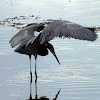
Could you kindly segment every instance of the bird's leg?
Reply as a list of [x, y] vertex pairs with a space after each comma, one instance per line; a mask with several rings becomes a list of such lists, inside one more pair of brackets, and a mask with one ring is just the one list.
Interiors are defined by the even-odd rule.
[[28, 100], [32, 100], [32, 82], [30, 80], [30, 99]]
[[32, 76], [31, 65], [31, 55], [29, 55], [30, 65], [30, 71], [31, 83], [32, 81]]
[[37, 81], [37, 75], [36, 66], [36, 62], [37, 56], [35, 56], [35, 76]]
[[35, 100], [39, 99], [38, 98], [37, 93], [37, 77], [35, 80], [35, 93], [36, 91], [35, 96]]

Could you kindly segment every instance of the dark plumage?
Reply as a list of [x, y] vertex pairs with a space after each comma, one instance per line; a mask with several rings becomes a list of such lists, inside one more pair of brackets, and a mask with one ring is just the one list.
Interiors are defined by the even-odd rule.
[[[9, 41], [12, 47], [18, 46], [15, 50], [15, 52], [20, 52], [18, 53], [29, 55], [30, 61], [31, 59], [31, 55], [34, 55], [35, 59], [35, 74], [37, 78], [36, 67], [36, 61], [37, 55], [46, 56], [48, 54], [48, 50], [50, 50], [50, 51], [55, 57], [59, 64], [60, 64], [60, 63], [55, 53], [54, 48], [49, 42], [51, 40], [55, 38], [56, 37], [64, 37], [71, 38], [69, 37], [81, 40], [85, 40], [92, 41], [96, 40], [97, 36], [97, 34], [94, 34], [96, 33], [82, 26], [68, 21], [62, 20], [54, 20], [54, 21], [47, 23], [43, 23], [29, 26], [26, 27], [21, 30]], [[40, 32], [40, 34], [36, 36], [35, 37], [36, 32]], [[31, 69], [31, 64], [30, 66], [30, 71]], [[45, 25], [47, 24], [47, 26]], [[30, 72], [31, 74], [31, 71]]]

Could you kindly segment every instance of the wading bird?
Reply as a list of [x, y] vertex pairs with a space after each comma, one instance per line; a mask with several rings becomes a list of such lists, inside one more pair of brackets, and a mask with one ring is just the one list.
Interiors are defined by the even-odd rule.
[[[17, 47], [14, 51], [19, 53], [28, 55], [30, 60], [30, 70], [31, 78], [32, 80], [31, 63], [31, 55], [34, 55], [35, 59], [35, 75], [37, 79], [36, 65], [36, 61], [37, 55], [45, 56], [48, 55], [48, 51], [49, 49], [54, 56], [58, 62], [60, 65], [60, 63], [56, 55], [53, 45], [48, 42], [56, 37], [64, 37], [71, 38], [69, 37], [81, 40], [85, 40], [92, 41], [96, 40], [97, 36], [94, 32], [82, 26], [68, 21], [62, 20], [53, 20], [52, 22], [46, 23], [42, 23], [34, 25], [31, 25], [26, 27], [21, 30], [13, 37], [12, 38], [9, 42], [10, 42], [12, 47], [18, 46]], [[38, 34], [37, 36], [34, 34]], [[37, 33], [40, 32], [39, 34]]]

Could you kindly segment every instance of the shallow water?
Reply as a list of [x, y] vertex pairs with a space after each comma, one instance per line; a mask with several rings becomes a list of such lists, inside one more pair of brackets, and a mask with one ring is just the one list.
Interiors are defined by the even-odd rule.
[[[61, 64], [59, 65], [51, 53], [49, 53], [49, 55], [44, 57], [38, 56], [37, 63], [37, 71], [38, 75], [37, 86], [37, 91], [38, 97], [45, 96], [46, 96], [52, 100], [55, 96], [60, 88], [62, 90], [61, 91], [57, 99], [58, 100], [100, 100], [100, 32], [97, 32], [98, 36], [98, 38], [95, 42], [83, 41], [72, 39], [61, 39], [57, 38], [51, 41], [55, 48], [56, 53], [59, 59]], [[0, 7], [2, 13], [0, 16], [0, 20], [10, 17], [25, 15], [38, 15], [42, 18], [37, 21], [41, 21], [41, 19], [51, 19], [51, 18], [58, 19], [60, 18], [72, 21], [85, 26], [100, 26], [100, 20], [99, 22], [100, 15], [99, 10], [100, 12], [100, 6], [99, 8], [100, 2], [97, 0], [83, 0], [85, 1], [79, 0], [73, 0], [70, 2], [62, 0], [51, 0], [48, 4], [47, 0], [38, 0], [40, 1], [34, 0], [34, 3], [30, 3], [33, 1], [28, 2], [25, 0], [19, 2], [19, 0], [12, 0], [12, 2], [9, 2], [5, 0], [1, 0]], [[3, 100], [9, 99], [10, 100], [24, 100], [29, 99], [30, 91], [30, 79], [29, 64], [29, 60], [27, 56], [18, 54], [13, 52], [14, 49], [10, 48], [9, 41], [12, 36], [19, 31], [15, 28], [7, 26], [0, 26], [0, 98]], [[34, 69], [34, 58], [33, 56], [32, 61], [33, 80], [32, 87], [32, 97], [35, 98], [35, 85], [34, 80], [35, 82]]]

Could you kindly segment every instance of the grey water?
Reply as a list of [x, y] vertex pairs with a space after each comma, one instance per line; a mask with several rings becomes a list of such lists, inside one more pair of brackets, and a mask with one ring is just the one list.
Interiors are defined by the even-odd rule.
[[[47, 96], [50, 100], [54, 100], [53, 99], [59, 90], [60, 89], [61, 89], [60, 93], [57, 99], [58, 100], [100, 100], [100, 33], [98, 30], [97, 35], [98, 33], [98, 38], [96, 41], [92, 42], [72, 39], [66, 39], [68, 38], [62, 39], [56, 38], [50, 42], [54, 45], [56, 53], [61, 64], [59, 65], [56, 60], [50, 52], [49, 55], [48, 55], [44, 57], [38, 56], [37, 61], [37, 72], [38, 76], [37, 85], [37, 93], [38, 97]], [[25, 16], [34, 15], [38, 16], [39, 14], [40, 19], [36, 21], [40, 21], [48, 19], [62, 19], [77, 23], [84, 26], [94, 27], [100, 26], [100, 1], [98, 0], [69, 0], [71, 1], [65, 0], [26, 0], [0, 0], [0, 20], [6, 19], [6, 18], [25, 15]], [[14, 49], [11, 48], [9, 42], [12, 36], [16, 34], [19, 30], [13, 27], [8, 26], [4, 25], [6, 26], [0, 26], [0, 100], [25, 100], [29, 99], [30, 93], [30, 76], [29, 61], [28, 56], [19, 54], [14, 52]], [[35, 82], [34, 69], [34, 57], [32, 57], [32, 65], [33, 77], [32, 90], [32, 94], [33, 100], [35, 97], [35, 85], [34, 80]]]

